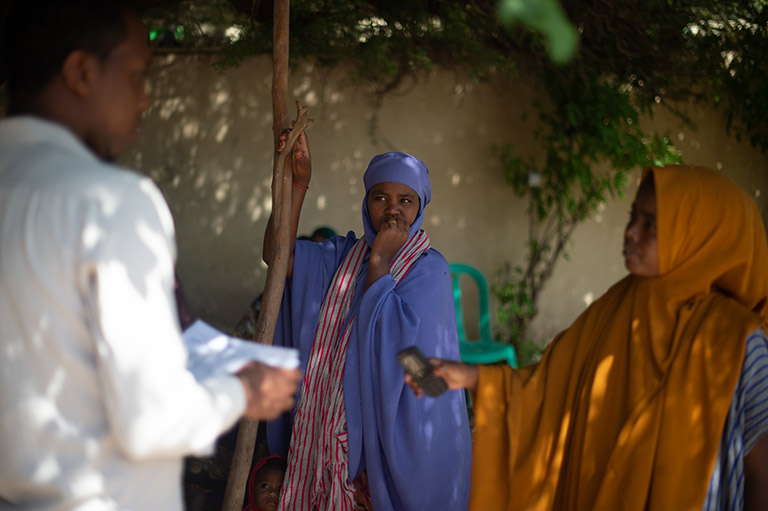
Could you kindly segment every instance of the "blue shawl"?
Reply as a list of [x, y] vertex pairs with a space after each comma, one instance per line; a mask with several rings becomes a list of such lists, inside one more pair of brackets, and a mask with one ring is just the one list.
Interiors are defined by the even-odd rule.
[[[422, 509], [465, 510], [468, 501], [471, 445], [464, 394], [453, 390], [436, 398], [417, 399], [403, 381], [403, 371], [395, 357], [397, 352], [409, 346], [418, 346], [428, 356], [458, 360], [459, 352], [448, 264], [438, 251], [430, 249], [423, 254], [397, 286], [390, 275], [382, 276], [363, 293], [368, 267], [368, 256], [364, 261], [347, 320], [355, 318], [348, 347], [344, 377], [345, 404], [347, 417], [350, 479], [354, 479], [366, 470], [375, 511]], [[296, 241], [293, 276], [286, 286], [273, 344], [298, 347], [303, 370], [309, 359], [321, 305], [336, 270], [357, 239], [351, 230], [346, 237], [338, 236], [322, 242]], [[373, 158], [365, 177], [366, 191], [375, 184], [386, 181], [401, 182], [413, 188], [420, 195], [420, 210], [410, 234], [416, 233], [423, 219], [423, 210], [429, 199], [429, 182], [425, 166], [414, 157], [400, 153], [390, 153]], [[290, 413], [268, 423], [267, 434], [271, 452], [287, 456], [294, 413]], [[364, 228], [368, 239], [371, 227], [364, 201]]]

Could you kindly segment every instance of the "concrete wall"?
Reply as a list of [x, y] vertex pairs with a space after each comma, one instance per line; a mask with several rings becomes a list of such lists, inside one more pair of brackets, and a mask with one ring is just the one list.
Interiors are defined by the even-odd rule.
[[[372, 95], [353, 84], [345, 71], [324, 72], [302, 65], [289, 78], [293, 96], [308, 105], [316, 124], [309, 129], [314, 175], [302, 215], [300, 233], [310, 233], [316, 226], [329, 225], [342, 234], [351, 229], [361, 235], [362, 174], [372, 155], [391, 150], [410, 152], [421, 158], [430, 169], [434, 199], [426, 210], [425, 226], [436, 248], [451, 262], [465, 262], [480, 268], [492, 283], [505, 262], [519, 263], [522, 259], [527, 228], [525, 205], [505, 182], [499, 161], [490, 148], [509, 142], [536, 155], [531, 123], [520, 121], [522, 112], [530, 112], [536, 89], [524, 79], [481, 84], [459, 81], [449, 72], [437, 71], [409, 86], [399, 95], [386, 98], [378, 115], [377, 140], [372, 140], [369, 129], [374, 110]], [[221, 328], [231, 328], [263, 286], [266, 270], [260, 256], [262, 238], [271, 203], [271, 64], [268, 58], [249, 58], [238, 68], [219, 75], [210, 65], [216, 57], [158, 56], [149, 77], [154, 101], [136, 143], [122, 161], [151, 175], [164, 191], [176, 220], [179, 251], [178, 269], [193, 312]], [[561, 261], [543, 294], [533, 334], [547, 339], [569, 324], [582, 309], [626, 273], [620, 255], [622, 234], [636, 183], [623, 201], [611, 201], [591, 220], [576, 228], [568, 262]], [[768, 159], [746, 145], [727, 139], [720, 115], [691, 106], [688, 110], [700, 128], [692, 133], [672, 116], [660, 111], [651, 122], [661, 131], [668, 131], [683, 152], [685, 161], [721, 169], [754, 194], [765, 217], [766, 204], [761, 192], [768, 189]]]

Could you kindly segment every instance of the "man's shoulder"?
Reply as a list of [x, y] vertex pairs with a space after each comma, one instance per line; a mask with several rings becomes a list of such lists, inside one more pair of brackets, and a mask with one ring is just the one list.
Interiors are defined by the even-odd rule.
[[132, 189], [141, 190], [147, 188], [149, 179], [135, 171], [101, 160], [92, 153], [67, 129], [54, 123], [31, 117], [8, 118], [0, 121], [0, 135], [5, 135], [0, 145], [3, 150], [0, 159], [0, 169], [5, 182], [35, 188], [38, 192], [57, 191], [78, 196], [115, 189], [127, 194]]
[[112, 193], [117, 193], [124, 196], [129, 196], [134, 193], [145, 195], [150, 189], [153, 194], [157, 186], [149, 178], [133, 170], [114, 164], [96, 161], [89, 164], [85, 164], [77, 168], [72, 169], [71, 179], [77, 183], [85, 193], [99, 194], [103, 192]]
[[59, 147], [49, 147], [34, 154], [30, 153], [23, 156], [22, 160], [4, 176], [2, 170], [5, 166], [0, 162], [0, 186], [7, 186], [13, 190], [17, 190], [23, 195], [51, 205], [53, 214], [63, 214], [68, 211], [104, 225], [120, 225], [133, 222], [138, 218], [154, 218], [170, 232], [172, 223], [171, 214], [162, 193], [150, 178], [132, 170], [93, 158], [89, 155]]
[[102, 191], [115, 191], [123, 195], [133, 193], [146, 193], [148, 189], [155, 191], [156, 187], [151, 179], [135, 170], [114, 163], [106, 162], [96, 159], [79, 158], [77, 154], [69, 153], [67, 163], [67, 168], [61, 168], [66, 172], [61, 172], [61, 179], [74, 182], [85, 192], [94, 193]]
[[48, 185], [53, 191], [57, 190], [79, 200], [91, 200], [112, 203], [139, 200], [144, 197], [160, 194], [153, 182], [147, 177], [135, 171], [112, 164], [95, 160], [78, 159], [72, 155], [60, 155], [57, 166], [46, 173], [50, 181]]

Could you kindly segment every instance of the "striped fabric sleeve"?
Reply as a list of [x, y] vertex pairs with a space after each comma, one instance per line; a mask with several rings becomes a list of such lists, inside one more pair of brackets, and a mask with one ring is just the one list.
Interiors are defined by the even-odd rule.
[[734, 511], [743, 509], [744, 493], [744, 459], [760, 439], [768, 433], [768, 337], [763, 329], [759, 328], [748, 336], [744, 360], [740, 377], [731, 404], [722, 437], [717, 459], [706, 498], [702, 510], [707, 511]]
[[768, 433], [768, 339], [765, 332], [761, 329], [749, 338], [753, 342], [747, 346], [750, 351], [750, 366], [742, 373], [749, 375], [747, 387], [745, 391], [747, 395], [747, 400], [745, 408], [744, 439], [744, 446], [745, 456], [750, 453], [759, 440]]

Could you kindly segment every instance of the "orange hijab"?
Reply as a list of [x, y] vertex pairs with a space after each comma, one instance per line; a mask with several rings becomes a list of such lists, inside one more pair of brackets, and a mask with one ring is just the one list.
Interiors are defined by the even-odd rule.
[[631, 510], [700, 510], [711, 478], [724, 424], [742, 365], [747, 334], [763, 324], [768, 313], [768, 247], [763, 223], [752, 198], [723, 175], [708, 169], [685, 166], [649, 167], [655, 179], [660, 276], [652, 278], [625, 276], [552, 341], [538, 364], [518, 370], [500, 366], [481, 366], [474, 402], [476, 423], [470, 510], [610, 511]]

